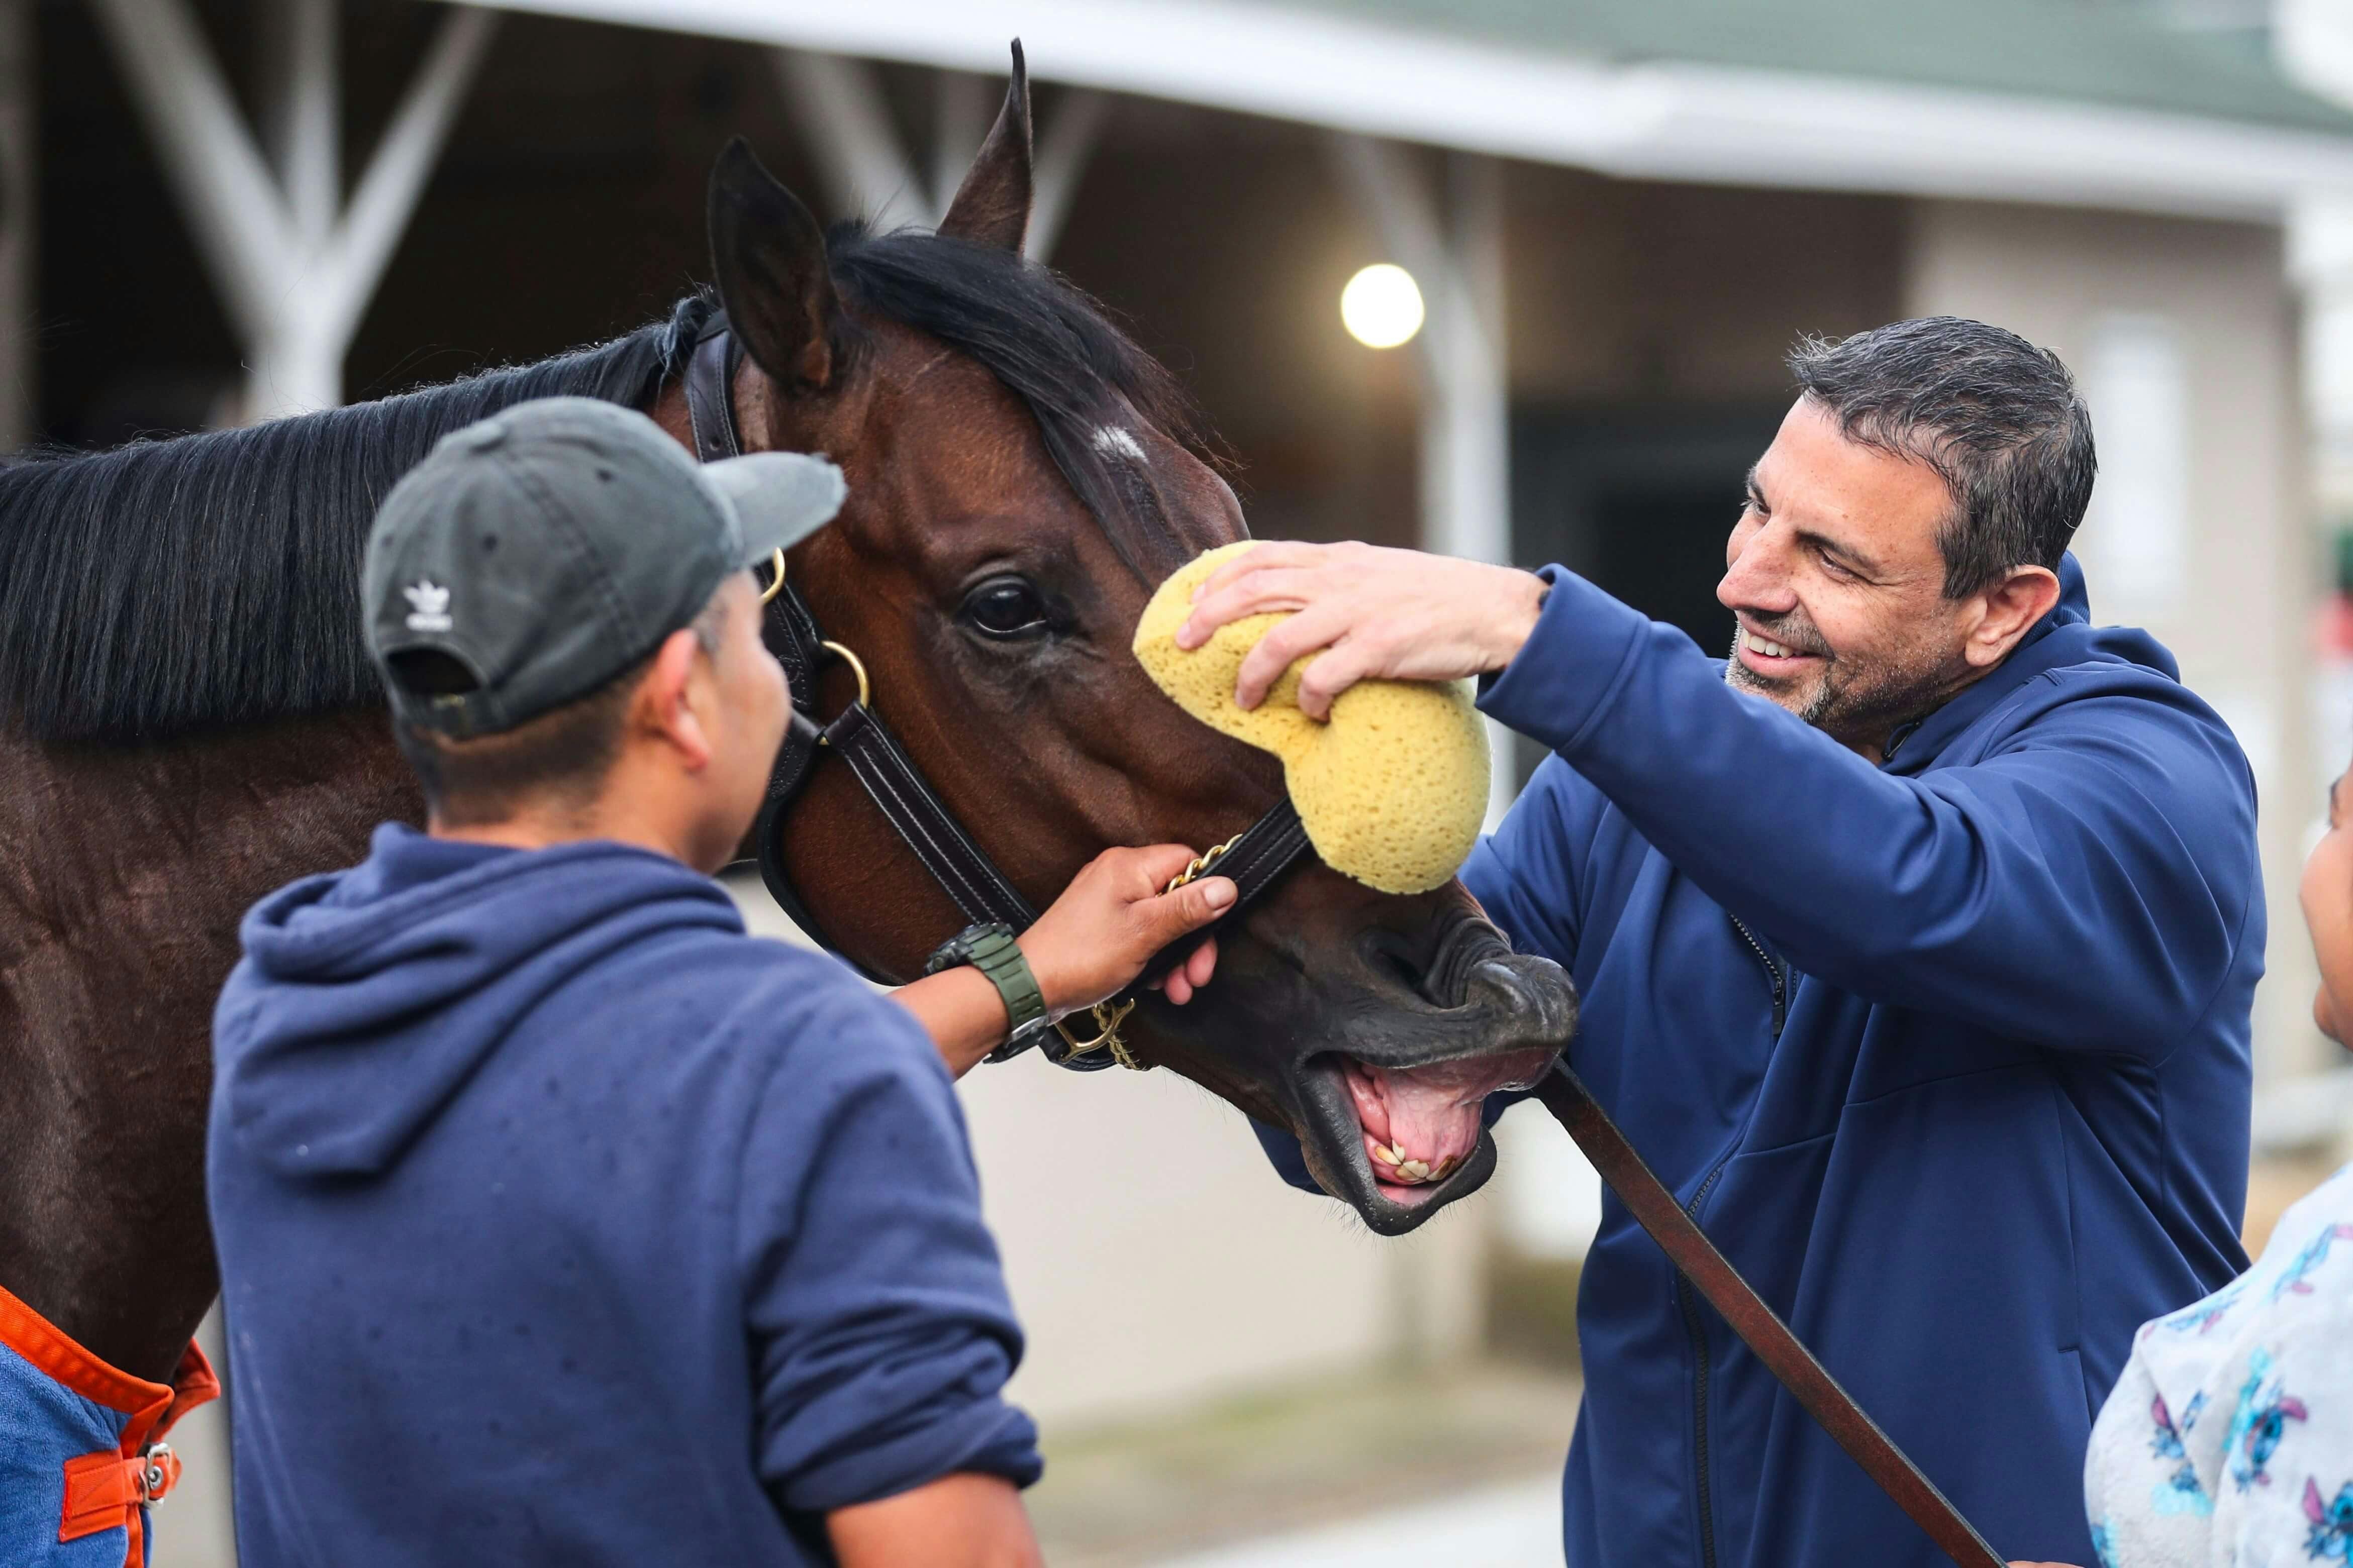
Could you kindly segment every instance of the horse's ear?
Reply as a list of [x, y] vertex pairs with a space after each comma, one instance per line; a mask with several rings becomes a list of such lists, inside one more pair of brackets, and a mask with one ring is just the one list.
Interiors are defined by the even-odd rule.
[[1018, 252], [1023, 248], [1032, 202], [1032, 132], [1029, 88], [1022, 46], [1018, 38], [1012, 42], [1012, 72], [1004, 106], [937, 229], [941, 235]]
[[830, 329], [839, 310], [828, 270], [823, 231], [806, 205], [762, 166], [745, 141], [738, 136], [722, 152], [712, 173], [708, 194], [708, 221], [712, 260], [721, 300], [733, 328], [755, 363], [786, 391], [826, 387], [834, 373]]

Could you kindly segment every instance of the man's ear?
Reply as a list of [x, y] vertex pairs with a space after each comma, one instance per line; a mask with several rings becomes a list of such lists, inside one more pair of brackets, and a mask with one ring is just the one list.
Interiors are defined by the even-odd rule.
[[691, 626], [671, 633], [659, 647], [642, 679], [631, 708], [632, 727], [674, 750], [690, 773], [701, 771], [710, 761], [712, 751], [710, 735], [691, 698], [701, 648], [696, 634]]
[[2011, 567], [2001, 580], [1979, 592], [1981, 610], [1975, 626], [1966, 635], [1964, 655], [1973, 667], [1989, 669], [2009, 655], [2021, 638], [2057, 605], [2062, 591], [2054, 573], [2037, 564]]
[[722, 152], [712, 170], [708, 187], [708, 219], [712, 261], [721, 300], [731, 324], [753, 359], [786, 393], [823, 389], [834, 374], [831, 335], [839, 308], [829, 273], [822, 229], [806, 205], [761, 165], [745, 141], [738, 136]]

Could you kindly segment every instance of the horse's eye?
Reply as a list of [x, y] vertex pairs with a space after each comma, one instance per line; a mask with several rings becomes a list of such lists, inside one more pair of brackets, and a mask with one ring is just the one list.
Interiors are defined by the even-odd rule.
[[964, 616], [981, 633], [994, 637], [1009, 638], [1030, 635], [1048, 629], [1048, 611], [1037, 588], [1023, 577], [1008, 575], [988, 579], [968, 594], [963, 608]]

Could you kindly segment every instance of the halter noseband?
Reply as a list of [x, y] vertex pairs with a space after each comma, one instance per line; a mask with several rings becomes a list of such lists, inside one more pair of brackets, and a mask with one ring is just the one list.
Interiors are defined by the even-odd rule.
[[[786, 674], [794, 713], [754, 836], [765, 888], [799, 929], [872, 981], [884, 980], [842, 954], [794, 887], [784, 865], [781, 843], [785, 817], [805, 785], [821, 751], [840, 756], [916, 859], [971, 922], [1001, 921], [1018, 932], [1035, 922], [1038, 913], [962, 827], [872, 707], [869, 675], [855, 652], [826, 637], [780, 558], [764, 597], [766, 636]], [[1237, 883], [1238, 897], [1214, 927], [1187, 935], [1155, 955], [1144, 973], [1164, 973], [1266, 891], [1308, 847], [1304, 830], [1288, 795], [1241, 834], [1200, 857], [1169, 884], [1169, 891], [1214, 868]], [[682, 383], [697, 458], [705, 462], [738, 456], [742, 450], [732, 391], [743, 352], [723, 315], [713, 314], [690, 356]], [[1143, 1068], [1120, 1037], [1119, 1026], [1136, 1003], [1130, 995], [1096, 1005], [1097, 1037], [1080, 1041], [1060, 1022], [1054, 1026], [1060, 1044], [1045, 1047], [1049, 1060], [1075, 1070], [1095, 1070], [1114, 1064]], [[816, 709], [818, 667], [829, 656], [849, 662], [858, 679], [859, 696], [822, 728], [807, 716]], [[990, 1053], [990, 1062], [1018, 1055], [1026, 1043]]]

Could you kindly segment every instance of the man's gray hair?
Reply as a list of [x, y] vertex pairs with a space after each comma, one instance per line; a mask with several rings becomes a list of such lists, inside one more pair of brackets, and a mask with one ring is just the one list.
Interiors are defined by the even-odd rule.
[[1802, 337], [1786, 361], [1801, 393], [1836, 417], [1846, 438], [1927, 464], [1945, 480], [1955, 505], [1938, 537], [1946, 566], [1945, 595], [1956, 599], [1978, 592], [2020, 564], [2056, 569], [2088, 507], [2097, 467], [2090, 415], [2068, 370], [2056, 355], [2001, 329], [1958, 317], [1933, 317], [1902, 321], [1840, 340]]

